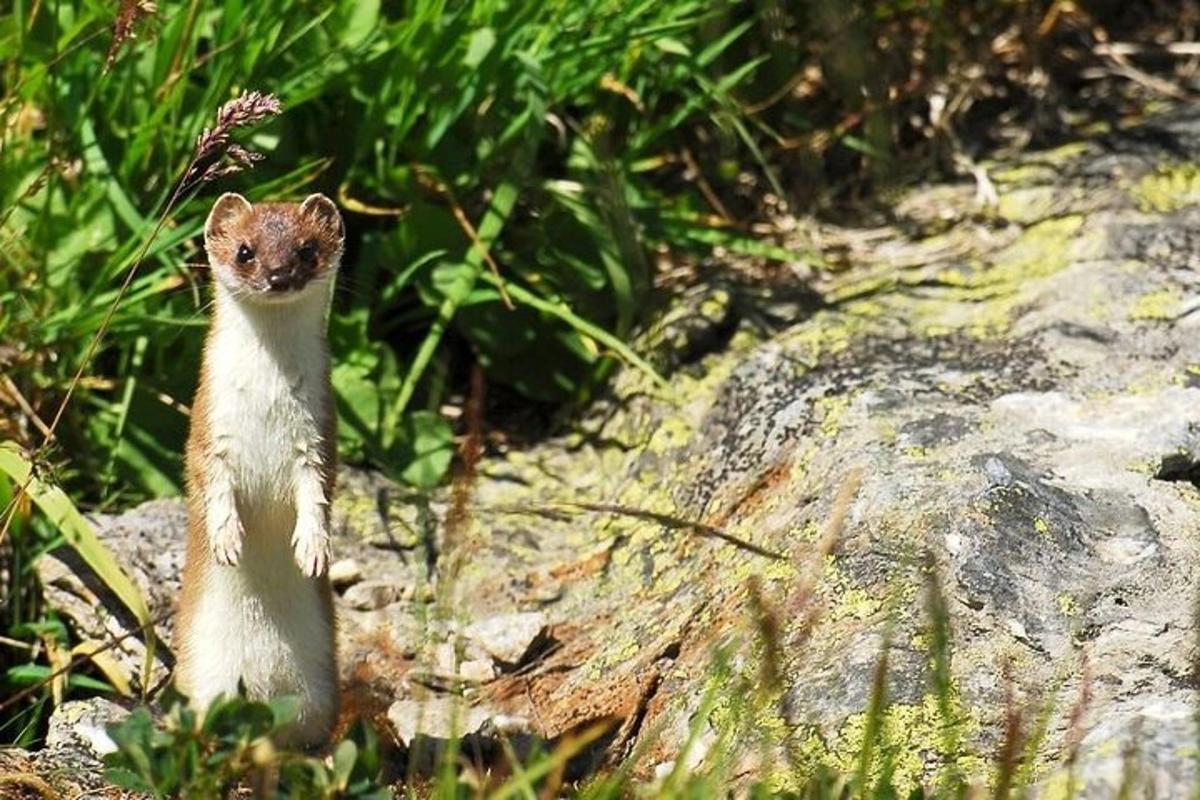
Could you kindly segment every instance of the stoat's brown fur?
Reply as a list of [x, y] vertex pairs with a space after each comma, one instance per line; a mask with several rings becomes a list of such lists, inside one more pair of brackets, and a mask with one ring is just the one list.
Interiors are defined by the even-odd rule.
[[337, 677], [332, 596], [326, 572], [329, 558], [329, 512], [335, 477], [335, 424], [326, 333], [331, 290], [342, 252], [344, 229], [339, 211], [325, 196], [313, 195], [300, 204], [251, 204], [237, 194], [222, 195], [205, 224], [205, 241], [214, 277], [215, 307], [205, 346], [199, 386], [193, 403], [186, 458], [189, 521], [186, 562], [177, 621], [177, 686], [202, 708], [220, 694], [233, 695], [241, 683], [255, 699], [297, 694], [303, 703], [300, 718], [286, 736], [293, 744], [316, 745], [327, 736], [337, 712]]

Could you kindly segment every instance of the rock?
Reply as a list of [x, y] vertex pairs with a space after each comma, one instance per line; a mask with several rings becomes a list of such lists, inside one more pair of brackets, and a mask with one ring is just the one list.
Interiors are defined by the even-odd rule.
[[494, 679], [496, 671], [491, 658], [477, 647], [463, 647], [460, 655], [459, 648], [453, 640], [437, 644], [433, 649], [431, 671], [423, 677], [422, 683], [441, 688], [456, 688], [463, 682], [479, 684]]
[[342, 590], [362, 580], [362, 568], [356, 560], [349, 558], [334, 561], [329, 567], [328, 574], [330, 582], [335, 589]]
[[354, 609], [362, 611], [370, 611], [379, 609], [404, 600], [411, 599], [413, 592], [412, 586], [401, 586], [390, 580], [366, 580], [353, 585], [343, 593], [343, 598], [346, 604]]
[[97, 759], [117, 749], [107, 732], [107, 726], [123, 721], [129, 716], [129, 711], [107, 699], [97, 697], [84, 700], [68, 701], [56, 708], [50, 717], [45, 744], [51, 750], [75, 749], [90, 754]]
[[468, 705], [458, 698], [447, 696], [438, 696], [423, 700], [404, 700], [393, 703], [387, 711], [387, 716], [393, 727], [401, 744], [409, 748], [418, 737], [447, 741], [454, 736], [465, 737], [480, 733], [493, 716], [492, 712], [482, 707]]
[[[1123, 796], [1142, 800], [1181, 800], [1194, 797], [1197, 780], [1197, 764], [1194, 755], [1198, 732], [1194, 706], [1147, 696], [1140, 708], [1132, 714], [1124, 714], [1101, 721], [1081, 742], [1078, 766], [1073, 773], [1068, 769], [1059, 770], [1036, 786], [1037, 795], [1043, 797], [1084, 797], [1090, 800], [1114, 800]], [[1067, 795], [1068, 788], [1074, 788], [1074, 793]]]
[[[67, 701], [54, 710], [50, 718], [43, 748], [34, 753], [11, 750], [0, 750], [0, 797], [64, 797], [97, 798], [115, 796], [103, 777], [102, 756], [117, 749], [105, 730], [107, 726], [124, 720], [130, 714], [127, 710], [108, 699], [96, 697], [83, 700]], [[30, 791], [26, 794], [12, 793], [18, 785]], [[15, 775], [21, 778], [15, 784], [9, 782]]]
[[477, 644], [498, 662], [510, 666], [519, 665], [533, 646], [546, 631], [546, 615], [541, 612], [522, 612], [491, 617], [468, 625], [463, 631], [463, 635]]
[[496, 677], [496, 671], [493, 662], [489, 659], [473, 659], [460, 663], [458, 670], [458, 677], [464, 681], [476, 683], [485, 683]]

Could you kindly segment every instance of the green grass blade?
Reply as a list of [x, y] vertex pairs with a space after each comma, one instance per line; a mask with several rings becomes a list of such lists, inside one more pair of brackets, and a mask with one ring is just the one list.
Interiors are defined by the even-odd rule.
[[647, 362], [617, 337], [600, 327], [580, 317], [564, 305], [538, 296], [517, 284], [503, 281], [490, 273], [482, 273], [481, 280], [499, 288], [503, 287], [514, 300], [555, 317], [569, 325], [580, 335], [587, 338], [611, 351], [627, 363], [645, 374], [659, 386], [665, 389], [669, 388], [669, 383]]
[[447, 296], [439, 306], [437, 317], [424, 338], [404, 378], [396, 398], [388, 412], [382, 433], [386, 444], [395, 436], [401, 416], [407, 407], [419, 381], [432, 358], [446, 329], [456, 313], [461, 302], [469, 293], [479, 275], [486, 274], [484, 253], [496, 240], [512, 212], [519, 194], [515, 184], [505, 183], [497, 187], [489, 207], [478, 227], [478, 243], [471, 243], [464, 260], [474, 270], [474, 276], [464, 291]]

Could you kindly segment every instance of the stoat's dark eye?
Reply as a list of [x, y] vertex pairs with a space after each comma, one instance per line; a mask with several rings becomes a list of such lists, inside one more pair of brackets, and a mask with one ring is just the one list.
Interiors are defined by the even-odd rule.
[[254, 252], [247, 244], [241, 244], [238, 249], [236, 256], [236, 260], [239, 265], [245, 265], [254, 259]]
[[297, 257], [302, 263], [311, 265], [315, 262], [317, 255], [317, 245], [315, 241], [311, 240], [307, 240], [298, 248], [296, 253]]

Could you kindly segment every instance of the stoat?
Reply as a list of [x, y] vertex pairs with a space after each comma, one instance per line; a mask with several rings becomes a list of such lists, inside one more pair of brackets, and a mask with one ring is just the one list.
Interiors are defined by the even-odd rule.
[[337, 678], [333, 605], [327, 570], [330, 551], [329, 515], [335, 474], [335, 423], [326, 332], [332, 289], [343, 249], [344, 225], [337, 207], [323, 195], [313, 194], [301, 203], [251, 203], [236, 193], [220, 196], [207, 219], [204, 233], [215, 293], [213, 318], [207, 336], [186, 451], [188, 521], [187, 548], [176, 631], [177, 655], [176, 686], [202, 709], [218, 695], [232, 696], [242, 683], [249, 697], [259, 699], [296, 694], [301, 700], [300, 718], [282, 737], [291, 745], [314, 746], [326, 739], [337, 712]]

